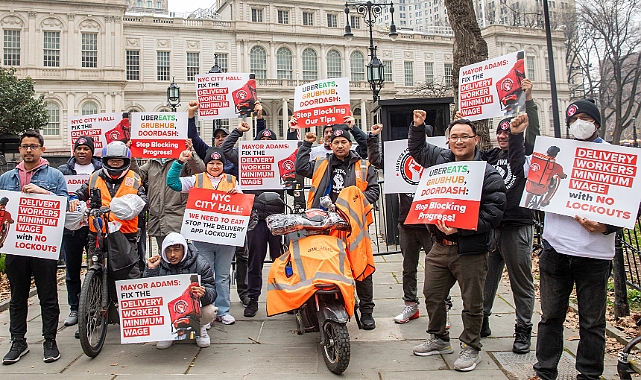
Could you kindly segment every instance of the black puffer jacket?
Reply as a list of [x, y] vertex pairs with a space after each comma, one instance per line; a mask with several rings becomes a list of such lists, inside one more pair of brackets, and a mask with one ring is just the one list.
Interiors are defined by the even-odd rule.
[[201, 276], [201, 284], [206, 290], [205, 294], [201, 299], [202, 307], [213, 303], [217, 296], [214, 276], [211, 268], [207, 260], [200, 256], [196, 248], [189, 242], [185, 260], [176, 265], [173, 265], [161, 258], [161, 264], [151, 270], [146, 266], [142, 277], [148, 277], [165, 276], [183, 274], [197, 274]]
[[[477, 231], [460, 229], [457, 234], [446, 236], [433, 225], [428, 226], [438, 241], [445, 239], [458, 242], [458, 256], [472, 254], [483, 254], [488, 251], [489, 235], [490, 231], [498, 226], [502, 219], [506, 206], [506, 189], [501, 175], [491, 165], [486, 164], [482, 191], [481, 196]], [[426, 167], [455, 161], [455, 156], [449, 149], [441, 148], [430, 144], [425, 141], [425, 124], [417, 127], [411, 125], [410, 130], [408, 148], [410, 154], [416, 162]], [[474, 161], [482, 161], [477, 150]]]

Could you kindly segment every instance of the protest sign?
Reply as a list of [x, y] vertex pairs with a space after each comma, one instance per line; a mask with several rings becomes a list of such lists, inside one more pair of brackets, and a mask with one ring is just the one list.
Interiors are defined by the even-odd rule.
[[119, 307], [121, 339], [121, 344], [140, 343], [160, 341], [190, 339], [199, 334], [200, 320], [200, 300], [192, 296], [191, 287], [200, 284], [200, 277], [196, 274], [179, 274], [181, 275], [162, 276], [137, 279], [116, 281], [116, 290]]
[[[422, 175], [424, 168], [415, 161], [410, 155], [408, 149], [408, 139], [403, 140], [385, 141], [384, 144], [385, 159], [384, 184], [384, 194], [405, 193], [414, 193]], [[444, 136], [436, 136], [426, 138], [428, 143], [441, 147], [446, 147], [446, 141]]]
[[521, 82], [525, 77], [524, 55], [523, 50], [495, 58], [462, 67], [459, 74], [459, 92], [458, 103], [461, 114], [472, 121], [489, 118], [515, 116], [519, 111], [524, 109], [525, 101], [525, 94], [521, 87]]
[[90, 175], [85, 174], [82, 174], [78, 175], [66, 175], [64, 176], [67, 184], [67, 190], [69, 194], [73, 193], [79, 189], [82, 185], [84, 183], [88, 181], [90, 176]]
[[521, 206], [569, 216], [579, 216], [602, 223], [630, 228], [634, 228], [641, 195], [641, 181], [636, 178], [639, 168], [639, 149], [613, 145], [537, 136], [524, 192], [521, 199]]
[[186, 147], [185, 143], [187, 136], [188, 114], [183, 112], [181, 113], [171, 113], [164, 112], [160, 113], [132, 113], [132, 132], [131, 137], [132, 141], [131, 150], [132, 156], [138, 158], [178, 158], [180, 154]]
[[123, 118], [121, 113], [109, 113], [107, 114], [99, 114], [69, 117], [69, 140], [71, 143], [71, 152], [73, 156], [73, 147], [77, 139], [82, 136], [91, 137], [94, 141], [94, 156], [101, 156], [103, 148], [109, 143], [113, 141], [127, 141], [130, 137], [130, 126], [128, 118]]
[[241, 141], [239, 148], [239, 181], [243, 189], [250, 190], [281, 190], [287, 186], [287, 181], [295, 179], [295, 167], [296, 155], [298, 147], [298, 141], [292, 140], [255, 140], [253, 141]]
[[250, 79], [250, 73], [220, 73], [216, 74], [195, 75], [196, 93], [197, 99], [199, 103], [199, 116], [201, 120], [210, 120], [217, 119], [236, 118], [242, 113], [246, 113], [252, 109], [254, 104], [257, 100], [256, 83], [255, 79]]
[[295, 88], [293, 116], [297, 119], [297, 127], [302, 128], [308, 128], [321, 125], [336, 124], [344, 123], [343, 118], [350, 115], [350, 103], [349, 78], [333, 78], [331, 79], [321, 80], [304, 84]]
[[0, 190], [0, 247], [3, 253], [49, 259], [58, 260], [60, 254], [59, 249], [62, 238], [67, 204], [67, 198], [62, 196], [35, 194], [27, 194], [19, 192]]
[[405, 224], [435, 224], [440, 220], [444, 221], [448, 227], [452, 227], [470, 230], [477, 230], [481, 193], [483, 185], [486, 162], [480, 161], [465, 161], [463, 162], [453, 162], [436, 165], [426, 168], [417, 187], [412, 205], [406, 219]]
[[224, 245], [237, 246], [243, 246], [254, 198], [253, 194], [228, 194], [220, 191], [193, 187], [190, 191], [183, 219], [181, 234], [187, 239]]

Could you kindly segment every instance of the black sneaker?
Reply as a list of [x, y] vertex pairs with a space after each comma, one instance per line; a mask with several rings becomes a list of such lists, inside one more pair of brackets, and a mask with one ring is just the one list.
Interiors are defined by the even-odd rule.
[[256, 314], [258, 310], [258, 300], [256, 299], [250, 299], [248, 304], [246, 308], [244, 310], [244, 316], [247, 317], [254, 317]]
[[376, 328], [375, 320], [374, 319], [372, 313], [361, 313], [361, 324], [363, 329], [366, 330], [372, 330]]
[[26, 355], [29, 351], [28, 345], [24, 339], [14, 340], [13, 339], [11, 347], [8, 353], [4, 356], [3, 361], [3, 365], [9, 365], [18, 362], [22, 356]]
[[43, 361], [46, 363], [50, 363], [56, 361], [60, 358], [60, 353], [57, 346], [55, 339], [46, 339], [43, 344], [44, 356]]
[[483, 337], [487, 337], [491, 335], [491, 331], [489, 323], [489, 317], [483, 317], [482, 326], [480, 333], [480, 336]]
[[251, 300], [248, 296], [241, 296], [240, 299], [241, 299], [241, 303], [243, 307], [247, 307], [249, 304]]

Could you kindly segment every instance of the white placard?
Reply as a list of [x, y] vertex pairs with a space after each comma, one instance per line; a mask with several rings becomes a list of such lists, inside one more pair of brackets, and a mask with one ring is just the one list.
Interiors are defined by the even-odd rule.
[[121, 113], [108, 113], [106, 114], [99, 114], [69, 117], [69, 140], [71, 143], [71, 153], [73, 156], [73, 147], [75, 142], [79, 137], [84, 136], [91, 137], [94, 141], [94, 156], [102, 156], [102, 148], [112, 141], [125, 141], [129, 139], [130, 133], [130, 126], [128, 118], [123, 118]]
[[221, 73], [217, 74], [195, 75], [196, 94], [199, 104], [199, 115], [200, 119], [205, 120], [235, 118], [240, 115], [241, 108], [250, 106], [257, 100], [256, 83], [255, 79], [250, 79], [250, 73]]
[[[414, 193], [422, 175], [424, 168], [415, 161], [410, 155], [408, 149], [408, 139], [404, 140], [384, 141], [385, 162], [384, 181], [385, 179], [384, 194], [405, 193]], [[441, 147], [446, 147], [446, 141], [444, 136], [435, 136], [426, 138], [428, 143]]]
[[254, 140], [252, 141], [241, 141], [239, 147], [239, 179], [241, 187], [246, 190], [282, 190], [286, 185], [286, 181], [295, 178], [295, 169], [296, 153], [298, 149], [298, 141], [294, 140]]

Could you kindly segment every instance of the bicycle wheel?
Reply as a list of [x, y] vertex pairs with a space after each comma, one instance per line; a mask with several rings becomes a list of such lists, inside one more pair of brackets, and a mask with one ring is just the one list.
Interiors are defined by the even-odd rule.
[[106, 313], [102, 306], [103, 287], [102, 274], [100, 270], [93, 269], [89, 269], [85, 277], [81, 291], [79, 302], [78, 321], [81, 346], [85, 354], [90, 357], [96, 357], [100, 352], [105, 341], [107, 330], [107, 322]]
[[326, 336], [326, 341], [323, 347], [324, 360], [329, 370], [335, 374], [340, 374], [344, 372], [349, 365], [350, 357], [350, 340], [348, 330], [346, 324], [327, 320], [324, 324], [323, 328]]

